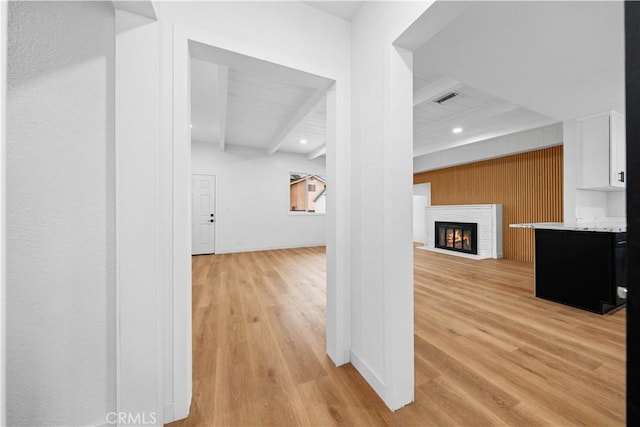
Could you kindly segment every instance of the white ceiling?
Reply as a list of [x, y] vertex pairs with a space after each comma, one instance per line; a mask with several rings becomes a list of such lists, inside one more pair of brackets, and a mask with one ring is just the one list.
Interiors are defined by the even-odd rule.
[[[414, 155], [424, 154], [611, 109], [624, 112], [624, 53], [623, 6], [621, 1], [539, 1], [475, 2], [439, 1], [408, 31], [407, 42], [414, 48]], [[322, 78], [196, 43], [192, 45], [193, 139], [218, 143], [221, 128], [227, 144], [251, 146], [272, 151], [275, 145], [278, 150], [311, 155], [321, 152], [325, 138], [326, 110], [323, 95], [331, 82]], [[330, 10], [346, 19], [357, 11], [360, 2], [304, 2], [314, 7]], [[220, 75], [226, 76], [225, 122], [221, 124], [210, 118], [220, 116]], [[452, 91], [460, 95], [443, 104], [434, 103], [433, 99]], [[452, 134], [453, 127], [464, 128], [461, 134]], [[425, 44], [419, 37], [429, 37]], [[309, 142], [300, 145], [301, 138]]]
[[[531, 125], [544, 125], [546, 120], [558, 122], [608, 110], [624, 111], [624, 26], [623, 1], [510, 1], [484, 2], [467, 2], [463, 11], [460, 2], [441, 2], [439, 13], [451, 3], [450, 23], [437, 31], [434, 36], [414, 52], [414, 73], [417, 84], [439, 86], [433, 81], [458, 82], [462, 85], [450, 88], [470, 95], [459, 98], [459, 102], [450, 101], [451, 111], [441, 113], [437, 104], [427, 103], [417, 106], [415, 111], [416, 153], [433, 151], [474, 141], [483, 134], [497, 136]], [[465, 127], [465, 131], [457, 136], [450, 133], [453, 126]], [[413, 28], [413, 36], [420, 33], [419, 28]]]
[[[326, 90], [333, 84], [330, 80], [274, 64], [200, 44], [191, 43], [191, 140], [215, 144], [224, 149], [229, 146], [242, 146], [263, 149], [270, 155], [277, 151], [304, 154], [311, 158], [324, 154], [326, 110]], [[307, 141], [302, 145], [301, 140]]]
[[313, 89], [290, 85], [271, 80], [260, 75], [229, 69], [229, 78], [227, 122], [227, 143], [248, 146], [258, 148], [264, 148], [266, 143], [273, 141], [279, 131], [313, 93]]
[[[435, 73], [425, 73], [423, 77], [414, 76], [414, 156], [421, 155], [516, 132], [546, 125], [556, 122], [556, 120], [491, 95], [470, 86]], [[433, 101], [449, 93], [456, 93], [455, 97], [442, 103]], [[463, 129], [459, 134], [453, 133], [455, 128]]]
[[[318, 108], [297, 126], [284, 141], [280, 149], [280, 151], [304, 154], [312, 153], [324, 147], [326, 143], [326, 98], [323, 98]], [[307, 144], [304, 145], [300, 144], [300, 140], [306, 140]]]
[[345, 20], [352, 21], [363, 1], [348, 1], [302, 1], [303, 3]]

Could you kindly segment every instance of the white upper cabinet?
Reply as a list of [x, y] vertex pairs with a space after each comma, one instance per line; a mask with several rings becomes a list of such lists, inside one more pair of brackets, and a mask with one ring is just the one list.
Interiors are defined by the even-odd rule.
[[578, 140], [578, 188], [609, 191], [614, 190], [623, 190], [626, 186], [626, 143], [625, 120], [624, 116], [614, 111], [607, 112], [582, 118], [577, 120]]

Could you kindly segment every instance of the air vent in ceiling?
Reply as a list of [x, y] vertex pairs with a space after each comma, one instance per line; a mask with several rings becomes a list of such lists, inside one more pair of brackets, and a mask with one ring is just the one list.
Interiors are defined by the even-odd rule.
[[458, 96], [459, 96], [459, 94], [455, 92], [450, 92], [434, 100], [434, 102], [439, 103], [437, 104], [442, 104]]

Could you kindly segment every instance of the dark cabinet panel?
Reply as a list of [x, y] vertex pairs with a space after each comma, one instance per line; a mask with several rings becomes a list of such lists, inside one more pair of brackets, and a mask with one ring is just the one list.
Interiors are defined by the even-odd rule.
[[535, 293], [537, 297], [561, 303], [598, 313], [602, 315], [625, 302], [616, 296], [616, 286], [623, 286], [626, 281], [626, 233], [620, 233], [535, 229]]

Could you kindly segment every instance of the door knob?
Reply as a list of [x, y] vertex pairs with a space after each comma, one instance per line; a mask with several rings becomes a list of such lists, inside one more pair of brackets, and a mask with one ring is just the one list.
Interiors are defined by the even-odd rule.
[[618, 297], [622, 299], [626, 299], [627, 297], [627, 288], [625, 287], [619, 287], [621, 286], [617, 287], [617, 293]]
[[214, 214], [212, 213], [209, 215], [212, 217], [214, 217]]
[[215, 221], [212, 219], [210, 220], [208, 221], [212, 223]]

